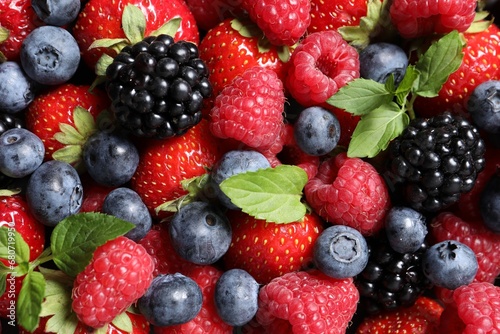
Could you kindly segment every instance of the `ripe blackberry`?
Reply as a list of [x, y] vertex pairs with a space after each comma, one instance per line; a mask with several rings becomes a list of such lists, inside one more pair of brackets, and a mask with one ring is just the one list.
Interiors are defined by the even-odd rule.
[[389, 148], [389, 165], [386, 175], [394, 182], [401, 187], [405, 201], [415, 210], [425, 212], [436, 212], [457, 202], [462, 194], [471, 190], [475, 183], [478, 173], [483, 169], [485, 162], [484, 157], [485, 145], [477, 130], [470, 122], [458, 115], [446, 112], [428, 119], [418, 118], [413, 119], [401, 135], [392, 142]]
[[384, 310], [389, 310], [413, 305], [419, 296], [432, 287], [431, 283], [425, 276], [422, 270], [421, 261], [423, 255], [428, 246], [426, 242], [415, 252], [404, 253], [399, 253], [392, 249], [385, 235], [385, 230], [377, 236], [366, 238], [368, 244], [369, 254], [368, 264], [362, 272], [355, 277], [355, 282], [360, 294], [360, 302], [364, 307], [367, 313], [372, 314], [378, 313]]
[[183, 134], [190, 128], [199, 123], [202, 117], [201, 111], [203, 100], [211, 95], [212, 87], [208, 79], [208, 71], [206, 65], [199, 57], [197, 46], [191, 42], [183, 41], [175, 42], [170, 35], [160, 35], [156, 37], [148, 37], [132, 46], [125, 46], [106, 69], [106, 90], [112, 101], [112, 108], [119, 124], [136, 136], [161, 139]]

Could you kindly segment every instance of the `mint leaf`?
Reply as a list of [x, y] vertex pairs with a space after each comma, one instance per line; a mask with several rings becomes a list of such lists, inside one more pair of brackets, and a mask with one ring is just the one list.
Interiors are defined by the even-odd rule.
[[66, 218], [57, 225], [54, 229], [51, 236], [51, 247], [53, 256], [53, 260], [60, 270], [71, 276], [76, 276], [91, 260], [95, 249], [108, 241], [124, 234], [131, 230], [136, 225], [110, 215], [99, 213], [80, 213]]
[[25, 264], [29, 262], [30, 254], [29, 246], [24, 240], [23, 238], [14, 228], [5, 226], [0, 226], [0, 258], [8, 260], [10, 264], [15, 265], [14, 264]]
[[332, 96], [327, 101], [327, 103], [341, 109], [343, 109], [354, 115], [363, 115], [367, 114], [376, 108], [391, 101], [393, 97], [392, 93], [388, 91], [385, 85], [369, 79], [359, 78], [350, 82], [341, 88]]
[[305, 214], [306, 210], [305, 206], [301, 201], [302, 191], [308, 179], [304, 170], [297, 166], [285, 165], [280, 165], [274, 168], [268, 168], [262, 169], [252, 172], [247, 172], [234, 175], [223, 181], [220, 185], [221, 190], [230, 198], [233, 203], [242, 209], [242, 211], [256, 218], [276, 223], [286, 223], [295, 222], [301, 220]]
[[42, 302], [44, 298], [45, 286], [45, 281], [44, 276], [39, 272], [35, 271], [31, 271], [24, 277], [18, 297], [16, 308], [16, 311], [18, 319], [18, 324], [32, 333], [38, 326]]
[[415, 66], [420, 73], [413, 92], [422, 97], [433, 97], [437, 96], [442, 86], [446, 81], [450, 75], [458, 69], [463, 59], [463, 48], [465, 44], [462, 36], [456, 31], [452, 31], [432, 44], [424, 54], [420, 57]]
[[414, 65], [408, 65], [406, 70], [405, 75], [398, 86], [395, 91], [396, 102], [400, 105], [403, 106], [405, 103], [409, 94], [411, 91], [415, 82], [418, 78], [419, 72]]
[[347, 155], [350, 157], [366, 157], [370, 158], [375, 156], [381, 151], [387, 148], [391, 140], [400, 135], [409, 123], [409, 118], [407, 114], [401, 110], [397, 104], [392, 102], [376, 109], [367, 115], [363, 116], [354, 130], [351, 141], [349, 145]]
[[131, 44], [134, 44], [141, 41], [145, 37], [146, 22], [146, 18], [144, 14], [139, 7], [129, 4], [125, 6], [122, 16], [122, 26], [126, 37], [127, 37]]

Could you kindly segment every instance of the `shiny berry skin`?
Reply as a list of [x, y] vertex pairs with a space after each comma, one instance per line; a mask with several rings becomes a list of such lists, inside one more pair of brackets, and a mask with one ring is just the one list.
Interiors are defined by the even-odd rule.
[[425, 241], [428, 232], [427, 228], [426, 219], [422, 214], [408, 207], [397, 207], [393, 206], [389, 211], [386, 217], [385, 224], [385, 230], [391, 248], [400, 253], [416, 252]]
[[37, 169], [43, 163], [45, 151], [44, 145], [40, 138], [28, 130], [21, 128], [15, 128], [7, 131], [0, 135], [0, 172], [8, 176], [15, 178], [21, 178], [29, 175]]
[[379, 42], [381, 43], [372, 43], [360, 51], [359, 59], [360, 65], [360, 77], [374, 80], [380, 83], [385, 83], [390, 76], [394, 75], [394, 82], [397, 86], [404, 77], [408, 63], [408, 57], [405, 51], [399, 46], [395, 44]]
[[500, 95], [500, 80], [488, 80], [478, 85], [470, 95], [467, 101], [467, 110], [472, 118], [472, 122], [479, 128], [489, 133], [496, 134], [500, 133], [500, 118], [499, 114], [500, 108], [500, 101], [499, 103]]
[[64, 26], [71, 23], [75, 20], [79, 13], [81, 6], [81, 1], [77, 0], [66, 0], [62, 1], [58, 0], [32, 0], [31, 2], [33, 9], [39, 18], [45, 23], [50, 25], [59, 26]]
[[14, 114], [22, 111], [32, 102], [35, 97], [35, 91], [36, 85], [30, 77], [25, 72], [21, 67], [19, 63], [11, 61], [7, 61], [0, 64], [0, 112], [5, 113]]

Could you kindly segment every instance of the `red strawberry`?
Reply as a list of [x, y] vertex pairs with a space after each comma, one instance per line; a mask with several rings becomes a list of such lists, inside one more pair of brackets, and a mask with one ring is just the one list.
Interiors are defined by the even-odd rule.
[[390, 200], [387, 186], [382, 178], [371, 164], [358, 158], [349, 158], [345, 153], [341, 153], [336, 156], [323, 161], [316, 176], [308, 181], [304, 189], [306, 199], [316, 213], [332, 224], [341, 224], [351, 226], [365, 235], [372, 235], [383, 227], [385, 215], [390, 207]]
[[240, 5], [239, 1], [223, 0], [214, 1], [212, 0], [184, 0], [190, 9], [196, 21], [198, 28], [206, 32], [216, 26], [225, 19], [232, 18], [238, 16], [243, 15], [243, 10], [238, 6]]
[[414, 304], [410, 307], [387, 312], [371, 316], [365, 318], [356, 330], [356, 334], [369, 334], [386, 333], [403, 334], [407, 333], [422, 334], [429, 334], [448, 333], [446, 332], [440, 332], [438, 329], [443, 308], [437, 301], [421, 295]]
[[467, 102], [468, 97], [472, 93], [476, 86], [487, 80], [496, 80], [500, 78], [500, 69], [498, 65], [500, 54], [500, 28], [492, 24], [489, 28], [481, 32], [475, 33], [465, 33], [466, 45], [464, 49], [464, 57], [458, 70], [451, 74], [440, 90], [438, 97], [428, 98], [418, 97], [415, 101], [414, 108], [416, 113], [422, 117], [431, 117], [437, 114], [441, 114], [445, 111], [466, 112]]
[[82, 204], [79, 212], [101, 212], [104, 201], [106, 197], [113, 189], [112, 187], [103, 186], [95, 181], [87, 174], [82, 176], [83, 194]]
[[229, 249], [223, 257], [223, 261], [227, 269], [236, 268], [244, 269], [255, 278], [258, 283], [265, 284], [274, 278], [290, 272], [297, 271], [308, 266], [312, 260], [313, 244], [323, 229], [322, 221], [315, 214], [306, 214], [303, 221], [286, 224], [267, 223], [266, 221], [257, 219], [241, 211], [229, 211], [227, 215], [232, 225], [233, 238]]
[[181, 18], [180, 24], [174, 36], [175, 40], [188, 40], [198, 45], [199, 39], [199, 34], [194, 17], [184, 1], [182, 0], [171, 0], [167, 1], [159, 0], [128, 0], [124, 1], [90, 0], [85, 5], [81, 11], [76, 21], [73, 29], [73, 33], [82, 53], [82, 57], [85, 62], [90, 68], [94, 68], [96, 63], [104, 52], [112, 56], [116, 55], [116, 48], [119, 49], [130, 42], [138, 42], [141, 38], [137, 41], [123, 41], [119, 44], [117, 43], [111, 48], [106, 49], [101, 47], [88, 50], [94, 41], [104, 39], [126, 39], [125, 33], [122, 28], [122, 16], [125, 6], [129, 4], [139, 7], [145, 16], [146, 20], [146, 24], [144, 35], [147, 36], [173, 18]]
[[337, 280], [329, 277], [317, 271], [300, 271], [286, 274], [276, 278], [261, 288], [259, 295], [259, 308], [256, 315], [257, 321], [265, 328], [267, 333], [298, 333], [344, 334], [356, 310], [359, 297], [359, 293], [351, 279]]
[[258, 1], [252, 0], [243, 0], [241, 6], [248, 12], [250, 17], [259, 27], [270, 42], [275, 45], [283, 45], [290, 46], [296, 43], [305, 33], [311, 21], [310, 12], [311, 8], [311, 4], [309, 0], [262, 0]]
[[222, 155], [218, 139], [211, 134], [206, 120], [202, 120], [200, 123], [190, 129], [184, 135], [164, 140], [155, 140], [145, 141], [140, 152], [140, 162], [131, 181], [131, 188], [138, 193], [154, 217], [166, 216], [166, 213], [156, 214], [155, 209], [159, 205], [186, 195], [187, 191], [183, 189], [181, 181], [199, 176], [206, 173], [208, 168], [214, 165]]
[[269, 149], [279, 138], [283, 125], [283, 114], [285, 99], [282, 83], [274, 71], [259, 66], [255, 66], [246, 70], [240, 75], [234, 78], [230, 85], [225, 87], [217, 97], [210, 113], [210, 130], [215, 136], [223, 139], [231, 138], [241, 142], [250, 147], [260, 151]]
[[125, 237], [121, 236], [109, 241], [95, 250], [91, 262], [75, 278], [72, 296], [72, 308], [81, 322], [93, 328], [99, 328], [112, 321], [116, 316], [124, 311], [145, 293], [153, 278], [154, 263], [151, 257], [142, 246]]
[[348, 26], [358, 26], [361, 18], [367, 15], [367, 0], [341, 0], [333, 1], [311, 0], [311, 22], [307, 30], [310, 33], [328, 30], [336, 30], [341, 27]]
[[[77, 166], [81, 160], [81, 149], [86, 140], [97, 128], [95, 123], [98, 115], [109, 106], [110, 102], [106, 94], [102, 91], [96, 88], [89, 92], [90, 86], [86, 85], [75, 85], [68, 83], [55, 87], [51, 88], [43, 93], [38, 95], [29, 106], [26, 115], [26, 127], [31, 131], [41, 138], [44, 143], [45, 149], [45, 159], [50, 160], [54, 159], [54, 153], [59, 150], [64, 148], [63, 151], [58, 152], [59, 156], [56, 158], [70, 162]], [[64, 132], [70, 136], [63, 139], [55, 134]], [[83, 111], [77, 107], [84, 108], [83, 112], [80, 114], [78, 110]], [[92, 119], [85, 116], [89, 114], [92, 115]], [[68, 138], [72, 140], [69, 142], [65, 140]], [[65, 129], [68, 125], [71, 129]], [[61, 124], [66, 124], [62, 128]]]
[[217, 26], [209, 30], [200, 43], [199, 48], [200, 57], [206, 64], [209, 70], [209, 79], [213, 88], [213, 96], [216, 97], [222, 90], [227, 85], [232, 82], [233, 78], [242, 73], [247, 69], [258, 65], [264, 67], [269, 68], [275, 71], [281, 79], [284, 79], [286, 73], [284, 64], [276, 47], [263, 45], [262, 34], [253, 24], [235, 19], [226, 19]]

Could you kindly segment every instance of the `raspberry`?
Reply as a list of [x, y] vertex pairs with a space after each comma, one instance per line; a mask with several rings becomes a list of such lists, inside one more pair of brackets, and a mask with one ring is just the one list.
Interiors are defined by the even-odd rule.
[[286, 86], [290, 93], [299, 103], [305, 107], [324, 104], [330, 97], [346, 84], [354, 79], [359, 77], [359, 58], [357, 50], [348, 44], [337, 31], [332, 30], [330, 31], [323, 31], [310, 34], [297, 46], [293, 52], [289, 64], [289, 70], [286, 80]]
[[116, 316], [124, 311], [145, 293], [153, 278], [154, 263], [151, 257], [142, 246], [125, 237], [121, 236], [106, 243], [95, 250], [92, 261], [76, 277], [72, 293], [72, 307], [79, 320], [89, 327], [99, 328], [112, 321]]
[[215, 136], [223, 139], [230, 138], [235, 139], [259, 151], [271, 148], [280, 135], [283, 124], [283, 114], [285, 100], [283, 84], [274, 71], [256, 65], [238, 76], [217, 96], [210, 114], [211, 118], [210, 129]]
[[348, 325], [356, 310], [359, 297], [358, 292], [351, 279], [336, 280], [316, 271], [307, 272], [301, 271], [283, 275], [274, 279], [269, 283], [261, 288], [259, 295], [259, 308], [256, 315], [257, 321], [265, 328], [267, 333], [305, 333], [344, 334]]
[[250, 0], [244, 0], [241, 5], [248, 12], [250, 17], [259, 27], [270, 42], [275, 45], [286, 45], [290, 46], [296, 43], [305, 33], [311, 21], [310, 12], [311, 8], [311, 4], [309, 0], [264, 0], [260, 1]]
[[390, 200], [387, 187], [384, 181], [372, 165], [358, 158], [349, 158], [345, 153], [341, 153], [322, 162], [315, 177], [308, 181], [304, 190], [307, 201], [316, 212], [327, 221], [334, 224], [342, 224], [355, 228], [364, 235], [374, 234], [382, 228], [384, 218], [390, 206]]
[[417, 0], [394, 0], [390, 8], [390, 15], [393, 23], [401, 36], [408, 39], [428, 35], [435, 33], [442, 34], [456, 30], [460, 32], [467, 30], [474, 20], [477, 1], [473, 0], [429, 0], [424, 2]]

